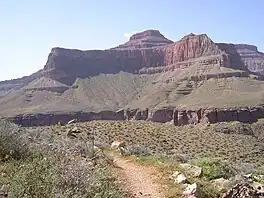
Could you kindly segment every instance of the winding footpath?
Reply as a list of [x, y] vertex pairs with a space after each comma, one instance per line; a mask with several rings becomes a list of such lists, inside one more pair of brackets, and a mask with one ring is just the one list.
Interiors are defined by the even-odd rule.
[[165, 198], [165, 197], [162, 186], [157, 182], [158, 171], [151, 167], [138, 164], [137, 163], [130, 160], [125, 159], [120, 156], [114, 154], [113, 156], [114, 160], [114, 164], [120, 168], [115, 168], [115, 171], [118, 175], [118, 179], [121, 184], [123, 188], [123, 190], [128, 192], [133, 195], [131, 196], [134, 198], [140, 198], [144, 197], [155, 198]]

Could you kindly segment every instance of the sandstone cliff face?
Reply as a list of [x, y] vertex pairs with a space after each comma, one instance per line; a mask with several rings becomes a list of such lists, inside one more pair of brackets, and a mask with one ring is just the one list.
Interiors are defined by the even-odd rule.
[[216, 44], [214, 44], [212, 40], [205, 34], [199, 35], [195, 35], [191, 34], [191, 35], [185, 37], [181, 40], [173, 44], [166, 47], [165, 50], [165, 58], [164, 65], [169, 65], [183, 61], [201, 57], [204, 56], [208, 56], [220, 54], [221, 52], [218, 48]]
[[264, 53], [258, 51], [257, 47], [252, 45], [240, 44], [236, 44], [235, 47], [240, 56], [241, 56], [242, 60], [250, 71], [258, 73], [263, 75], [264, 73]]
[[233, 44], [219, 43], [217, 45], [219, 48], [220, 49], [226, 53], [226, 54], [224, 58], [226, 62], [225, 66], [226, 65], [227, 65], [232, 68], [235, 69], [243, 70], [248, 71], [248, 69], [245, 64], [237, 50], [236, 45]]
[[264, 107], [257, 107], [253, 108], [245, 108], [223, 109], [210, 109], [188, 110], [173, 108], [167, 108], [152, 110], [147, 109], [143, 110], [137, 109], [132, 109], [120, 110], [116, 112], [114, 111], [88, 112], [79, 112], [64, 114], [48, 114], [26, 115], [19, 115], [15, 117], [7, 118], [11, 121], [23, 126], [32, 126], [53, 125], [59, 122], [65, 124], [69, 121], [76, 118], [80, 122], [85, 122], [95, 120], [142, 120], [161, 123], [171, 123], [177, 126], [181, 126], [190, 124], [205, 123], [229, 122], [234, 121], [239, 121], [245, 123], [251, 123], [255, 122], [259, 119], [264, 117]]
[[162, 51], [153, 49], [137, 50], [105, 50], [101, 51], [97, 50], [85, 51], [75, 50], [71, 50], [59, 48], [54, 48], [50, 54], [46, 66], [43, 68], [45, 69], [44, 76], [49, 77], [55, 80], [62, 82], [66, 84], [71, 84], [77, 77], [82, 78], [99, 75], [101, 73], [117, 73], [121, 71], [132, 73], [137, 73], [137, 71], [143, 67], [149, 67], [155, 64], [162, 64], [164, 60]]
[[187, 67], [197, 62], [202, 65], [210, 65], [215, 64], [224, 67], [228, 67], [247, 71], [248, 70], [264, 75], [264, 53], [259, 52], [256, 46], [241, 44], [234, 45], [234, 44], [215, 43], [205, 34], [198, 35], [192, 34], [186, 35], [179, 41], [174, 43], [170, 40], [166, 38], [157, 30], [148, 30], [132, 35], [128, 42], [112, 49], [106, 50], [94, 50], [84, 51], [72, 49], [53, 48], [50, 53], [44, 69], [29, 76], [8, 81], [0, 82], [0, 97], [13, 88], [19, 88], [24, 86], [38, 77], [45, 76], [61, 82], [70, 85], [74, 82], [76, 78], [84, 78], [97, 75], [101, 73], [116, 73], [123, 71], [133, 73], [158, 73], [173, 70], [178, 68]]
[[[195, 81], [199, 81], [211, 78], [242, 77], [249, 77], [249, 71], [264, 74], [264, 54], [258, 51], [256, 46], [240, 44], [239, 45], [220, 43], [215, 43], [205, 34], [198, 35], [192, 34], [187, 35], [177, 42], [173, 42], [164, 37], [158, 30], [148, 30], [131, 36], [128, 42], [112, 49], [104, 50], [95, 50], [83, 51], [74, 49], [54, 48], [51, 51], [44, 69], [30, 76], [4, 82], [0, 82], [0, 97], [5, 95], [8, 91], [15, 88], [19, 89], [23, 87], [27, 90], [43, 90], [63, 93], [71, 85], [75, 82], [76, 78], [85, 78], [98, 75], [102, 73], [109, 74], [119, 73], [121, 71], [131, 73], [150, 74], [173, 71], [177, 81], [183, 80], [187, 78]], [[197, 123], [205, 120], [211, 123], [222, 121], [238, 120], [247, 122], [262, 116], [262, 111], [258, 110], [237, 109], [213, 110], [202, 110], [198, 111], [170, 108], [165, 110], [161, 109], [157, 110], [148, 109], [142, 110], [135, 109], [125, 111], [121, 120], [125, 119], [146, 120], [157, 122], [173, 122], [176, 126], [181, 125]], [[99, 119], [117, 119], [114, 112], [94, 114], [80, 114], [84, 120]], [[40, 77], [46, 77], [55, 81], [57, 84], [46, 86], [37, 86], [25, 87], [25, 85], [35, 83], [35, 80]], [[186, 69], [192, 69], [199, 66], [196, 72], [177, 76], [180, 72]], [[243, 70], [241, 71], [234, 71], [227, 73], [223, 72], [222, 67]], [[212, 68], [217, 68], [222, 72], [209, 73], [205, 73]], [[33, 116], [25, 119], [26, 120], [37, 119]], [[57, 121], [57, 115], [51, 115]], [[254, 118], [247, 118], [250, 114]], [[53, 121], [49, 121], [46, 123], [53, 123]], [[39, 123], [39, 120], [34, 122]], [[69, 117], [69, 115], [64, 116]]]
[[[129, 42], [116, 48], [108, 50], [94, 50], [84, 51], [59, 48], [53, 48], [45, 65], [43, 75], [67, 84], [67, 85], [72, 84], [77, 77], [82, 78], [93, 76], [103, 73], [116, 73], [123, 71], [133, 73], [143, 73], [148, 68], [159, 68], [158, 71], [165, 70], [172, 67], [177, 68], [182, 62], [187, 67], [199, 61], [199, 63], [205, 65], [216, 64], [220, 66], [231, 67], [232, 69], [234, 63], [233, 59], [237, 60], [237, 57], [233, 58], [234, 55], [225, 49], [221, 50], [218, 45], [213, 42], [206, 34], [198, 35], [188, 35], [178, 42], [172, 43], [157, 31], [146, 31], [132, 36]], [[154, 38], [158, 38], [157, 45], [154, 46], [153, 41]], [[145, 47], [153, 44], [154, 47]], [[199, 57], [201, 59], [196, 61]]]

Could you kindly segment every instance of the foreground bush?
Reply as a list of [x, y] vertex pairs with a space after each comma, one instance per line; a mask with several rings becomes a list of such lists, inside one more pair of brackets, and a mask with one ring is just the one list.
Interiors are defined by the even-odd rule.
[[25, 144], [24, 146], [23, 143], [18, 135], [19, 131], [20, 133], [20, 128], [16, 125], [12, 123], [1, 120], [0, 121], [0, 161], [6, 160], [10, 158], [19, 159], [20, 159], [29, 155], [29, 151]]
[[235, 175], [234, 171], [232, 170], [230, 166], [219, 159], [207, 158], [206, 158], [195, 162], [196, 165], [202, 167], [203, 169], [203, 176], [209, 180], [220, 178], [224, 178], [227, 179]]
[[[66, 150], [70, 150], [69, 145], [61, 146], [64, 144], [59, 144], [60, 149], [63, 153], [45, 147], [45, 141], [40, 150], [38, 144], [35, 145], [36, 149], [31, 148], [30, 153], [27, 147], [28, 143], [23, 142], [25, 139], [19, 137], [28, 131], [23, 131], [23, 134], [16, 129], [14, 125], [7, 123], [3, 123], [7, 126], [1, 125], [0, 142], [0, 152], [1, 156], [0, 165], [0, 195], [8, 196], [18, 198], [22, 197], [31, 198], [101, 198], [122, 198], [123, 194], [115, 183], [115, 179], [111, 175], [109, 171], [103, 155], [97, 156], [94, 160], [82, 157], [76, 154], [74, 155], [69, 152], [65, 152]], [[55, 145], [57, 141], [52, 141]], [[50, 138], [48, 143], [50, 145]]]

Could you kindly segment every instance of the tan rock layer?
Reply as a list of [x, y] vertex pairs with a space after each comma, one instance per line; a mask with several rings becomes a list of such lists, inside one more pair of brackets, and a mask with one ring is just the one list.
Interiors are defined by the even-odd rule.
[[59, 123], [67, 124], [71, 120], [76, 118], [79, 122], [84, 122], [96, 120], [117, 120], [121, 121], [126, 120], [142, 120], [163, 123], [171, 122], [176, 126], [181, 126], [189, 124], [206, 123], [228, 122], [233, 121], [238, 121], [246, 123], [251, 123], [255, 122], [259, 119], [264, 117], [264, 107], [256, 107], [254, 108], [245, 108], [223, 109], [210, 109], [188, 110], [173, 108], [168, 108], [152, 110], [147, 109], [143, 110], [137, 109], [131, 109], [121, 110], [116, 112], [112, 111], [90, 112], [80, 112], [64, 114], [47, 114], [25, 115], [20, 115], [13, 117], [7, 118], [11, 121], [23, 126], [34, 126], [53, 125]]

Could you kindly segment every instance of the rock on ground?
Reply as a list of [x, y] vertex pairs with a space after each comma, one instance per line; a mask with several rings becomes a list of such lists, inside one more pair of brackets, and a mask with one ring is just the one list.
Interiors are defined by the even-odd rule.
[[195, 183], [193, 184], [191, 184], [187, 186], [183, 193], [184, 197], [187, 198], [200, 198], [201, 193], [200, 192], [200, 187]]

